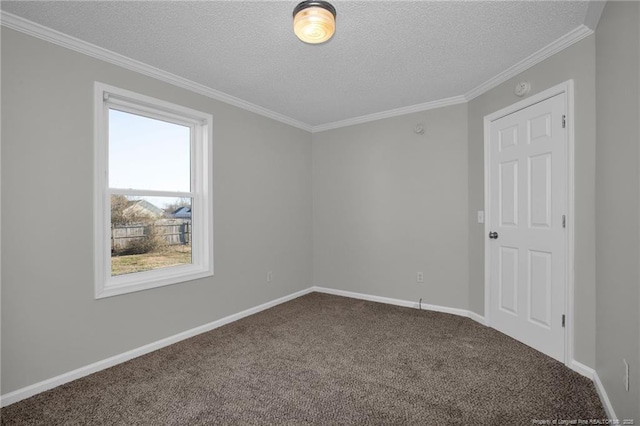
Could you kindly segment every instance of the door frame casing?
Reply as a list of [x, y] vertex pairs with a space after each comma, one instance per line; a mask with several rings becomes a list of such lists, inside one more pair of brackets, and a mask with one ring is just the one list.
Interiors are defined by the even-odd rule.
[[566, 217], [567, 223], [565, 235], [566, 258], [565, 271], [565, 313], [566, 317], [564, 339], [564, 364], [570, 367], [573, 360], [574, 340], [574, 240], [575, 222], [574, 207], [575, 190], [574, 167], [574, 144], [575, 140], [574, 117], [574, 80], [569, 80], [522, 100], [484, 117], [484, 215], [485, 221], [484, 225], [485, 291], [485, 325], [493, 327], [490, 308], [491, 292], [491, 259], [490, 242], [487, 236], [491, 229], [491, 195], [490, 145], [491, 141], [490, 130], [491, 123], [499, 119], [560, 94], [565, 94], [566, 134], [567, 139], [566, 150], [567, 163], [566, 168]]

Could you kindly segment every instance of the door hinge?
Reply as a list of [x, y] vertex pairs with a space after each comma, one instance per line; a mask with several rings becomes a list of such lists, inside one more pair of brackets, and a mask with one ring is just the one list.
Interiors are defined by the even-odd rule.
[[562, 217], [562, 227], [565, 228], [566, 228], [566, 217], [564, 214]]
[[565, 314], [563, 314], [562, 317], [562, 327], [565, 327]]
[[562, 128], [566, 128], [566, 115], [563, 115], [562, 118]]

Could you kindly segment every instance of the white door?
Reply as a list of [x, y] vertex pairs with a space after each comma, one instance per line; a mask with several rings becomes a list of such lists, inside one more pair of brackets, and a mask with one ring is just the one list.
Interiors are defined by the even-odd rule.
[[567, 252], [565, 234], [565, 219], [567, 200], [567, 133], [565, 127], [565, 92], [555, 96], [495, 120], [489, 123], [489, 173], [490, 215], [488, 223], [491, 231], [489, 247], [490, 283], [489, 310], [490, 326], [564, 363], [565, 339], [565, 296]]

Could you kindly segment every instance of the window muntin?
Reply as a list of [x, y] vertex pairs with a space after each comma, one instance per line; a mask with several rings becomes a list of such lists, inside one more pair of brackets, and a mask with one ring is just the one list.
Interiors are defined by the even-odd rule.
[[96, 82], [96, 203], [95, 225], [96, 233], [96, 298], [104, 297], [166, 285], [212, 275], [213, 271], [211, 156], [211, 116], [207, 114]]

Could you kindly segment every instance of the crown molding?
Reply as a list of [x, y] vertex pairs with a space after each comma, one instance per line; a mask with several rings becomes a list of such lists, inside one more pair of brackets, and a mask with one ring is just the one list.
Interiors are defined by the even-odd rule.
[[87, 42], [33, 22], [13, 14], [0, 11], [0, 24], [6, 27], [60, 46], [113, 64], [188, 90], [227, 104], [261, 115], [283, 123], [309, 132], [312, 130], [312, 126], [279, 113], [203, 85], [152, 66]]
[[[467, 102], [483, 94], [544, 60], [594, 33], [594, 31], [585, 25], [581, 25], [573, 30], [502, 72], [462, 95], [411, 106], [396, 109], [316, 126], [311, 129], [313, 133], [324, 131], [401, 115], [433, 109]], [[600, 2], [604, 7], [604, 2], [592, 1], [595, 10]]]
[[606, 4], [606, 0], [589, 0], [589, 4], [588, 6], [584, 24], [589, 28], [594, 31], [596, 30], [597, 26]]
[[329, 123], [321, 125], [313, 126], [312, 133], [314, 133], [354, 125], [408, 114], [418, 112], [459, 104], [467, 102], [467, 99], [462, 95], [429, 102], [385, 111], [348, 119]]
[[[581, 25], [528, 57], [462, 95], [380, 112], [329, 123], [313, 126], [295, 119], [179, 76], [52, 29], [4, 11], [0, 11], [0, 25], [89, 56], [142, 74], [210, 98], [260, 115], [303, 130], [314, 133], [432, 109], [468, 102], [551, 56], [594, 33], [587, 25]], [[604, 7], [605, 1], [593, 0], [590, 2], [585, 23], [595, 27]]]
[[526, 58], [481, 84], [475, 88], [467, 92], [464, 96], [467, 102], [483, 94], [544, 60], [594, 33], [591, 29], [584, 25], [583, 24], [544, 47]]

